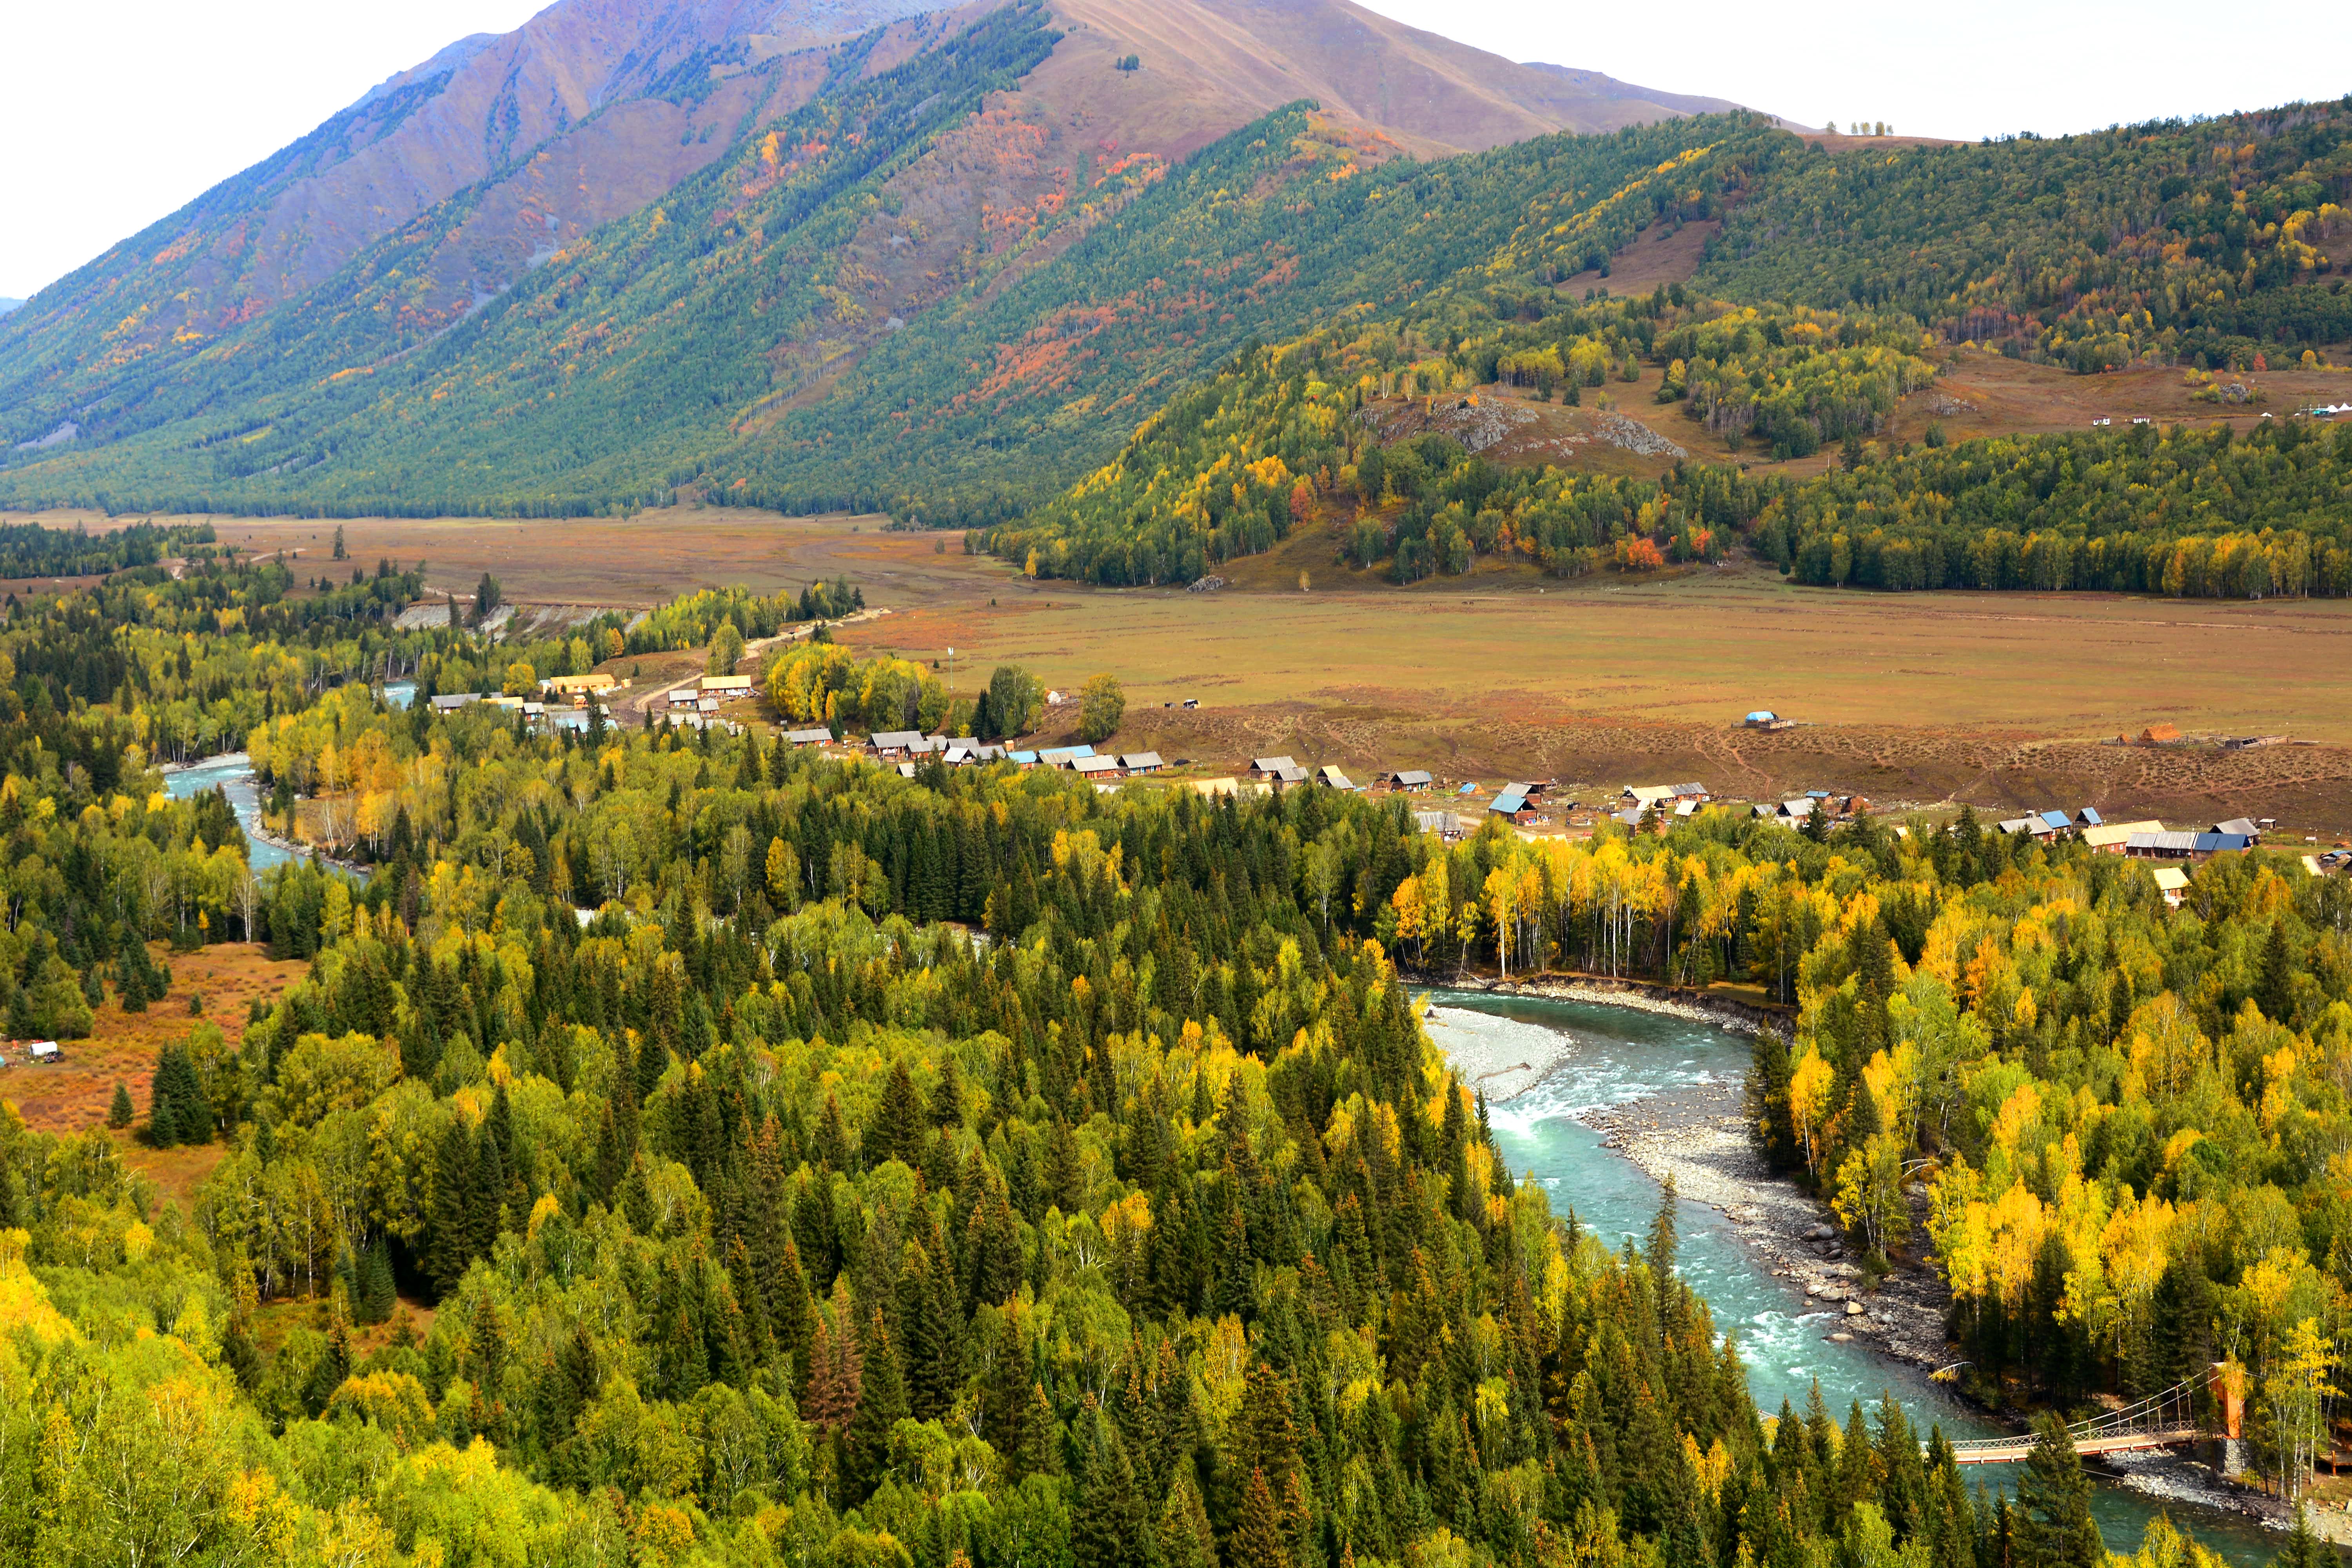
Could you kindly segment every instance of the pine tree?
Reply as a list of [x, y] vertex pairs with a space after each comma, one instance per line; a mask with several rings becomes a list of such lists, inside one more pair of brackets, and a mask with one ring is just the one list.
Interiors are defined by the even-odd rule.
[[2105, 1545], [2090, 1509], [2090, 1486], [2069, 1433], [2057, 1415], [2045, 1413], [2036, 1424], [2037, 1441], [2019, 1482], [2012, 1521], [2011, 1568], [2099, 1568], [2105, 1560]]
[[1676, 1224], [1677, 1186], [1674, 1173], [1670, 1169], [1663, 1184], [1660, 1202], [1649, 1229], [1645, 1255], [1658, 1289], [1663, 1292], [1675, 1267], [1678, 1246]]
[[111, 1129], [120, 1131], [130, 1126], [135, 1115], [134, 1109], [127, 1087], [119, 1079], [114, 1087], [106, 1124]]
[[1177, 1467], [1158, 1521], [1158, 1539], [1161, 1560], [1167, 1568], [1217, 1568], [1218, 1561], [1215, 1542], [1204, 1503], [1188, 1464]]
[[2284, 1025], [2292, 1023], [2294, 963], [2283, 918], [2273, 918], [2262, 957], [2256, 998], [2263, 1014], [2273, 1021]]
[[803, 1416], [831, 1435], [845, 1428], [856, 1413], [862, 1390], [863, 1365], [855, 1334], [845, 1321], [837, 1328], [820, 1315], [815, 1323], [810, 1353], [810, 1368], [805, 1396], [800, 1404]]
[[1232, 1436], [1234, 1467], [1236, 1475], [1262, 1472], [1275, 1496], [1282, 1495], [1298, 1468], [1299, 1442], [1288, 1394], [1283, 1381], [1265, 1362], [1259, 1361], [1246, 1373], [1241, 1405]]
[[2342, 1559], [2312, 1531], [2305, 1509], [2299, 1502], [2296, 1507], [2294, 1529], [2285, 1546], [2273, 1560], [2272, 1568], [2336, 1568]]
[[469, 1131], [461, 1116], [453, 1116], [444, 1131], [436, 1154], [430, 1221], [425, 1233], [425, 1271], [436, 1299], [445, 1298], [455, 1289], [469, 1261], [467, 1216], [469, 1190], [475, 1176], [475, 1158]]
[[894, 1062], [874, 1118], [862, 1142], [868, 1165], [878, 1166], [895, 1158], [911, 1165], [919, 1161], [922, 1145], [922, 1106], [904, 1061]]
[[1264, 1471], [1254, 1471], [1244, 1490], [1239, 1520], [1228, 1542], [1228, 1559], [1234, 1568], [1293, 1568], [1285, 1519]]
[[962, 1126], [962, 1087], [954, 1055], [950, 1052], [941, 1053], [939, 1077], [933, 1086], [929, 1103], [929, 1119], [930, 1126], [954, 1128]]
[[863, 1338], [860, 1393], [855, 1412], [845, 1431], [846, 1475], [860, 1500], [878, 1482], [888, 1468], [890, 1434], [896, 1424], [908, 1415], [908, 1397], [898, 1356], [879, 1310], [868, 1315]]
[[210, 1142], [214, 1118], [203, 1094], [197, 1072], [184, 1045], [174, 1042], [162, 1049], [151, 1088], [150, 1138], [159, 1147]]
[[354, 1311], [360, 1322], [381, 1323], [389, 1320], [396, 1301], [394, 1281], [388, 1244], [381, 1235], [367, 1248], [360, 1263]]
[[981, 1388], [982, 1435], [1008, 1465], [1019, 1466], [1022, 1456], [1036, 1447], [1027, 1429], [1032, 1413], [1030, 1395], [1034, 1385], [1026, 1315], [1017, 1301], [1008, 1302], [1000, 1322], [997, 1343]]
[[819, 1167], [853, 1174], [855, 1168], [845, 1126], [836, 1096], [829, 1092], [821, 1115], [815, 1141], [814, 1159]]
[[1158, 1542], [1150, 1525], [1129, 1453], [1115, 1426], [1104, 1418], [1090, 1400], [1082, 1419], [1077, 1494], [1071, 1516], [1071, 1551], [1076, 1568], [1153, 1568], [1159, 1562]]

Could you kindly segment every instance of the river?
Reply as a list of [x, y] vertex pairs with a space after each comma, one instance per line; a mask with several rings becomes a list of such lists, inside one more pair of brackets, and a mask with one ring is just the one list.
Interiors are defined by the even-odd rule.
[[297, 858], [260, 836], [260, 801], [257, 778], [247, 752], [224, 754], [165, 774], [165, 792], [175, 799], [189, 799], [218, 786], [225, 792], [236, 818], [247, 836], [248, 865], [257, 875]]
[[[248, 841], [248, 865], [257, 875], [298, 858], [261, 836], [258, 784], [248, 755], [244, 751], [217, 756], [165, 774], [165, 792], [174, 799], [188, 799], [218, 786], [223, 789]], [[417, 684], [411, 679], [386, 683], [382, 690], [389, 707], [404, 710], [414, 699]]]
[[[1490, 1123], [1512, 1172], [1544, 1185], [1556, 1215], [1570, 1211], [1612, 1246], [1645, 1236], [1661, 1197], [1659, 1184], [1577, 1119], [1581, 1114], [1692, 1084], [1738, 1079], [1748, 1068], [1749, 1037], [1709, 1025], [1601, 1005], [1440, 990], [1429, 993], [1432, 1037], [1441, 1047], [1465, 1033], [1487, 1038], [1510, 1031], [1546, 1031], [1546, 1038], [1530, 1040], [1528, 1059], [1541, 1060], [1563, 1033], [1572, 1043], [1569, 1058], [1529, 1091], [1490, 1110]], [[1801, 1415], [1816, 1379], [1830, 1414], [1843, 1426], [1854, 1399], [1872, 1411], [1890, 1389], [1923, 1436], [1937, 1424], [1952, 1440], [2002, 1435], [2008, 1430], [1945, 1392], [1916, 1368], [1883, 1357], [1863, 1342], [1832, 1343], [1832, 1313], [1811, 1308], [1800, 1291], [1765, 1268], [1721, 1212], [1685, 1200], [1679, 1206], [1678, 1274], [1710, 1303], [1717, 1329], [1736, 1335], [1756, 1401], [1768, 1415], [1785, 1399]], [[2166, 1502], [2103, 1479], [2094, 1489], [2094, 1509], [2111, 1551], [2137, 1552], [2145, 1526], [2159, 1510], [2227, 1562], [2248, 1568], [2269, 1563], [2285, 1540], [2243, 1518], [2192, 1504]], [[1972, 1467], [1968, 1479], [2002, 1489], [2012, 1485], [2016, 1466]]]

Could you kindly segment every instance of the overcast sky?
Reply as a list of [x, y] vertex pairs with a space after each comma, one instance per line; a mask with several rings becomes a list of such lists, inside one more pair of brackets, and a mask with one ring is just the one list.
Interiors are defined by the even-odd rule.
[[1885, 120], [1896, 131], [1965, 141], [2025, 130], [2050, 135], [2173, 116], [2212, 114], [2352, 92], [2352, 13], [2342, 3], [2236, 12], [2187, 0], [2136, 0], [2128, 5], [1977, 0], [1935, 5], [1831, 3], [1785, 6], [1688, 0], [1670, 4], [1585, 5], [1553, 0], [1357, 0], [1380, 13], [1510, 58], [1591, 68], [1658, 89], [1725, 98], [1810, 125]]
[[544, 6], [546, 0], [401, 0], [386, 5], [336, 0], [108, 0], [102, 4], [12, 4], [0, 26], [0, 297], [24, 297], [309, 131], [387, 77], [417, 64], [467, 33], [510, 31]]
[[[2143, 0], [2128, 7], [1998, 2], [1924, 6], [1835, 5], [1790, 9], [1712, 0], [1647, 5], [1569, 5], [1559, 0], [1369, 0], [1375, 10], [1512, 58], [1589, 68], [1660, 89], [1724, 97], [1803, 121], [1885, 120], [1899, 131], [1966, 139], [2024, 129], [2052, 134], [2171, 114], [2209, 113], [2352, 91], [2352, 12], [2334, 4], [2295, 9], [2286, 34], [2247, 15], [2173, 0]], [[537, 0], [404, 0], [385, 6], [293, 0], [112, 0], [107, 4], [11, 6], [0, 51], [0, 296], [23, 297], [313, 127], [373, 85], [470, 32], [511, 30], [541, 7]]]

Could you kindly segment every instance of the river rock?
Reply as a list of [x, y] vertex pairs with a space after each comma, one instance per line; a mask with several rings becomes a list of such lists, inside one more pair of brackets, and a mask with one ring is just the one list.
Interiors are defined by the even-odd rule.
[[1863, 1315], [1866, 1310], [1860, 1300], [1849, 1299], [1845, 1301], [1844, 1309], [1845, 1314], [1850, 1317], [1857, 1317]]
[[1835, 1229], [1824, 1221], [1809, 1226], [1802, 1234], [1802, 1239], [1809, 1241], [1823, 1241], [1834, 1239], [1836, 1235]]

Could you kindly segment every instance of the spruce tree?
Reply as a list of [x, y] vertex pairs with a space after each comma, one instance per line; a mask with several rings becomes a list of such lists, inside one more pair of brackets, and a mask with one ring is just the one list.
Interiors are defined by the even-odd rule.
[[1130, 1458], [1117, 1429], [1089, 1401], [1079, 1435], [1080, 1457], [1076, 1503], [1071, 1515], [1071, 1551], [1076, 1568], [1154, 1568], [1159, 1561], [1158, 1542], [1151, 1530]]
[[367, 1248], [360, 1262], [354, 1307], [357, 1320], [364, 1323], [383, 1323], [391, 1317], [396, 1300], [393, 1269], [387, 1240], [380, 1235]]
[[2294, 1529], [2285, 1546], [2273, 1560], [2272, 1568], [2338, 1568], [2341, 1559], [2312, 1529], [2305, 1509], [2298, 1502], [2295, 1510]]
[[863, 1140], [863, 1149], [868, 1164], [876, 1167], [896, 1158], [911, 1165], [919, 1160], [922, 1144], [923, 1107], [903, 1059], [893, 1064], [873, 1121]]
[[150, 1140], [159, 1147], [209, 1142], [214, 1123], [210, 1108], [205, 1100], [195, 1067], [184, 1046], [175, 1042], [162, 1048], [151, 1087]]
[[1228, 1542], [1228, 1560], [1234, 1568], [1293, 1568], [1285, 1521], [1264, 1471], [1254, 1471], [1244, 1487], [1239, 1520]]
[[2281, 1025], [2290, 1024], [2293, 1008], [2292, 983], [2294, 967], [2283, 917], [2273, 918], [2262, 958], [2256, 1000], [2264, 1015]]
[[114, 1087], [106, 1124], [112, 1130], [120, 1131], [130, 1126], [136, 1114], [126, 1086], [119, 1079]]
[[888, 1468], [890, 1435], [894, 1426], [909, 1414], [900, 1360], [880, 1311], [876, 1311], [867, 1318], [864, 1338], [860, 1397], [846, 1431], [847, 1475], [860, 1500], [878, 1483]]
[[1645, 1255], [1654, 1277], [1656, 1289], [1663, 1292], [1675, 1267], [1678, 1247], [1675, 1209], [1678, 1200], [1677, 1185], [1673, 1173], [1670, 1169], [1663, 1184], [1660, 1202], [1649, 1229]]
[[2015, 1507], [2012, 1510], [2011, 1568], [2100, 1568], [2105, 1560], [2105, 1545], [2090, 1509], [2090, 1486], [2069, 1433], [2056, 1415], [2045, 1413], [2036, 1424], [2036, 1441], [2019, 1482]]

